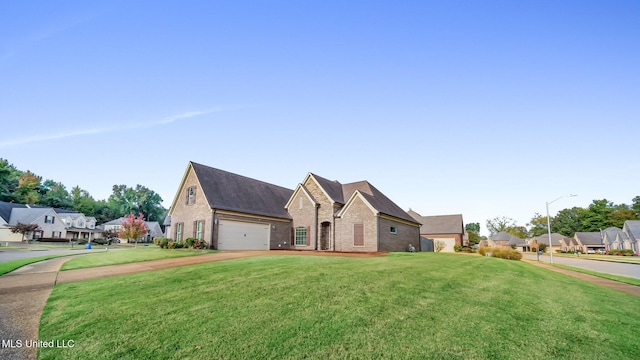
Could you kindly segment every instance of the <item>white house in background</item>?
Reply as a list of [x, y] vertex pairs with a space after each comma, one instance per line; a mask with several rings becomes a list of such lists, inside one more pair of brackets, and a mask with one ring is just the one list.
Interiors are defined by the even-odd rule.
[[96, 219], [92, 217], [87, 217], [83, 214], [60, 209], [2, 202], [0, 202], [0, 241], [22, 241], [22, 235], [11, 233], [7, 225], [28, 224], [35, 224], [39, 226], [40, 230], [25, 235], [25, 240], [59, 241], [62, 239], [81, 239], [94, 240], [96, 231], [95, 226]]
[[[138, 238], [138, 241], [147, 242], [151, 242], [155, 238], [164, 236], [163, 232], [159, 223], [155, 221], [145, 221], [145, 224], [148, 231], [145, 234]], [[122, 217], [103, 224], [99, 227], [104, 231], [110, 230], [118, 232], [122, 227], [122, 222], [125, 217]], [[127, 242], [127, 239], [120, 239], [120, 242], [125, 243]]]
[[59, 217], [63, 220], [64, 224], [67, 228], [67, 234], [74, 239], [82, 239], [93, 240], [99, 232], [96, 228], [96, 219], [93, 217], [88, 217], [81, 213], [58, 211]]

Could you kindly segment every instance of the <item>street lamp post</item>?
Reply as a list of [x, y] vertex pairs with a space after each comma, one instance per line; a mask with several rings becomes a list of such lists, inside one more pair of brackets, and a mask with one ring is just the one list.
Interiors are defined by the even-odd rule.
[[566, 196], [562, 196], [552, 201], [548, 202], [546, 202], [547, 224], [548, 228], [548, 237], [550, 253], [550, 263], [553, 263], [553, 250], [551, 236], [550, 220], [549, 209], [549, 204], [566, 197], [573, 197], [578, 196], [575, 194], [570, 194]]

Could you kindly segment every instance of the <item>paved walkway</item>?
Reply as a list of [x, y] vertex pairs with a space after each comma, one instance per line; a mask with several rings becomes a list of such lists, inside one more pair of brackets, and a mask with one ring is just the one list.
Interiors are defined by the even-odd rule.
[[[8, 341], [13, 340], [14, 344], [19, 340], [23, 342], [23, 347], [0, 347], [0, 359], [20, 360], [25, 359], [37, 359], [37, 348], [24, 348], [25, 340], [43, 340], [38, 338], [39, 321], [44, 307], [54, 285], [58, 283], [65, 283], [116, 276], [211, 262], [256, 256], [293, 254], [298, 255], [367, 257], [381, 256], [381, 254], [358, 254], [299, 251], [236, 251], [170, 259], [159, 260], [128, 264], [108, 266], [59, 272], [61, 266], [69, 257], [57, 258], [25, 266], [0, 277], [0, 340]], [[620, 283], [558, 268], [536, 261], [525, 260], [529, 263], [597, 284], [628, 293], [640, 296], [640, 287]]]
[[[44, 307], [53, 287], [59, 269], [65, 261], [69, 260], [68, 256], [32, 264], [0, 277], [0, 341], [13, 341], [14, 347], [0, 347], [0, 359], [10, 359], [14, 360], [33, 359], [37, 358], [37, 348], [26, 348], [24, 340], [38, 340], [38, 331], [40, 318]], [[18, 347], [18, 341], [22, 341], [22, 347]]]

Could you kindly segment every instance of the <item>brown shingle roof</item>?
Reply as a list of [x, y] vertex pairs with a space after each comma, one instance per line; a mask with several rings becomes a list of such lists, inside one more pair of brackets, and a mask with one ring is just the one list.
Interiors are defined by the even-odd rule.
[[577, 232], [574, 234], [574, 238], [584, 245], [603, 245], [601, 233], [599, 232]]
[[350, 198], [357, 189], [362, 195], [375, 209], [381, 213], [392, 216], [415, 223], [419, 223], [376, 188], [366, 181], [362, 181], [358, 182], [343, 185], [343, 194], [346, 199]]
[[464, 226], [462, 214], [427, 216], [422, 216], [418, 213], [412, 210], [407, 213], [417, 221], [422, 224], [420, 234], [464, 234]]
[[282, 187], [196, 163], [190, 162], [211, 208], [281, 218], [291, 218], [284, 206], [293, 193], [293, 190]]
[[343, 189], [342, 185], [337, 181], [332, 181], [312, 173], [311, 174], [318, 183], [324, 190], [332, 200], [343, 205], [348, 198], [343, 196]]
[[360, 181], [346, 184], [342, 184], [337, 181], [332, 181], [312, 173], [311, 174], [334, 202], [341, 204], [345, 204], [357, 189], [375, 209], [381, 213], [392, 216], [415, 223], [418, 222], [414, 219], [380, 191], [367, 181]]
[[[551, 233], [551, 241], [553, 246], [562, 245], [562, 244], [565, 240], [567, 237], [561, 234], [557, 233]], [[544, 234], [534, 238], [538, 243], [549, 245], [549, 236], [548, 234]]]

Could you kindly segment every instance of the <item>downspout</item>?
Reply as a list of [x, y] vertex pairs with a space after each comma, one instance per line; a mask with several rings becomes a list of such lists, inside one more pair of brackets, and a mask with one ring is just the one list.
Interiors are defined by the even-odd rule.
[[215, 209], [212, 209], [211, 231], [210, 234], [210, 244], [209, 248], [215, 250], [213, 246], [215, 233], [214, 234], [215, 228], [215, 223], [216, 221], [215, 216], [216, 212]]
[[[334, 235], [333, 242], [333, 251], [340, 251], [341, 253], [342, 249], [342, 245], [340, 249], [340, 250], [337, 249], [337, 244], [336, 246], [337, 240], [337, 220], [341, 218], [334, 216], [334, 227], [333, 231]], [[342, 222], [341, 225], [342, 227]]]
[[378, 212], [376, 217], [377, 221], [376, 223], [377, 235], [377, 244], [376, 251], [380, 251], [380, 212]]
[[314, 210], [315, 210], [314, 224], [315, 228], [314, 232], [315, 246], [315, 250], [318, 250], [318, 209], [320, 205], [319, 204], [315, 204]]

